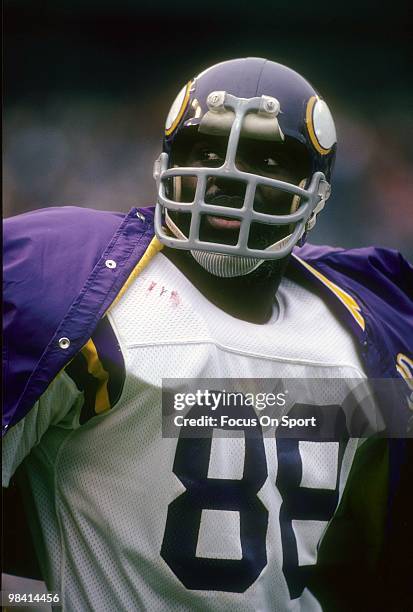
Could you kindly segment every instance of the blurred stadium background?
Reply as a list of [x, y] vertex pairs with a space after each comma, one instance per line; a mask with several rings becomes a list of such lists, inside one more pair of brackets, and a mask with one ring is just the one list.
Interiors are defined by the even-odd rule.
[[171, 103], [181, 86], [199, 71], [214, 62], [239, 56], [263, 56], [286, 64], [304, 74], [325, 96], [337, 120], [339, 147], [333, 191], [328, 208], [311, 237], [313, 242], [351, 247], [375, 243], [400, 249], [407, 256], [413, 258], [413, 192], [412, 107], [409, 3], [345, 2], [290, 2], [286, 0], [182, 2], [135, 0], [69, 0], [4, 0], [4, 121], [3, 188], [5, 217], [48, 205], [74, 205], [126, 211], [133, 205], [149, 205], [155, 201], [151, 167], [159, 151], [164, 121]]

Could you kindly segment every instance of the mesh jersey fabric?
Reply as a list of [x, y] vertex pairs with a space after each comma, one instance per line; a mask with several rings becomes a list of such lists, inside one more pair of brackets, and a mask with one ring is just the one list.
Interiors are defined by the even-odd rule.
[[[319, 298], [290, 279], [283, 279], [277, 294], [277, 305], [269, 324], [257, 325], [235, 319], [210, 303], [162, 254], [157, 255], [109, 314], [127, 366], [123, 392], [116, 406], [79, 427], [80, 393], [64, 373], [58, 377], [38, 403], [45, 406], [39, 426], [39, 410], [29, 414], [5, 439], [6, 482], [20, 460], [31, 450], [24, 467], [32, 489], [32, 521], [36, 528], [42, 568], [49, 589], [61, 591], [65, 610], [321, 610], [319, 603], [307, 588], [295, 594], [283, 569], [291, 546], [294, 550], [298, 569], [316, 564], [318, 545], [329, 523], [327, 518], [284, 516], [288, 492], [337, 491], [337, 504], [342, 495], [359, 443], [300, 441], [293, 457], [302, 473], [298, 481], [291, 484], [281, 445], [272, 437], [263, 439], [260, 470], [266, 474], [256, 494], [267, 517], [264, 567], [243, 593], [208, 587], [200, 576], [202, 588], [185, 586], [174, 570], [174, 561], [159, 553], [165, 544], [171, 504], [187, 491], [176, 467], [178, 440], [161, 436], [161, 378], [275, 378], [364, 380], [363, 369], [352, 339]], [[200, 560], [239, 561], [243, 553], [241, 529], [245, 516], [243, 510], [203, 508], [200, 515], [193, 565], [195, 574]], [[246, 466], [246, 440], [241, 437], [221, 436], [214, 431], [203, 484], [208, 488], [208, 480], [242, 481]], [[342, 400], [343, 385], [318, 386], [322, 405]], [[169, 542], [167, 548], [179, 551], [182, 541]], [[284, 523], [289, 524], [289, 544]]]

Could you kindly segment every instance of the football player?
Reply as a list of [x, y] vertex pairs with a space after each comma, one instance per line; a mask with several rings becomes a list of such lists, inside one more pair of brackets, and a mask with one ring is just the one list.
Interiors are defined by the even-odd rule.
[[[8, 219], [5, 224], [5, 311], [6, 385], [4, 420], [4, 483], [7, 487], [17, 469], [42, 574], [50, 591], [60, 591], [64, 610], [287, 610], [356, 609], [355, 598], [375, 588], [384, 547], [391, 531], [397, 478], [404, 461], [404, 442], [352, 431], [348, 397], [358, 389], [368, 395], [369, 379], [395, 379], [399, 395], [390, 415], [383, 408], [375, 434], [382, 430], [398, 439], [407, 436], [410, 409], [405, 397], [412, 388], [412, 333], [411, 268], [397, 252], [371, 248], [352, 250], [306, 245], [306, 238], [328, 198], [336, 149], [336, 130], [328, 105], [307, 80], [289, 68], [259, 57], [225, 61], [206, 70], [183, 86], [167, 116], [162, 152], [153, 169], [158, 191], [156, 208], [133, 209], [128, 215], [68, 207], [46, 209]], [[347, 424], [337, 435], [317, 435], [306, 426], [299, 435], [284, 436], [277, 425], [264, 432], [253, 404], [230, 413], [242, 417], [232, 429], [210, 421], [202, 436], [164, 435], [161, 404], [172, 394], [185, 392], [187, 381], [249, 381], [255, 390], [268, 381], [298, 381], [284, 415], [299, 422], [305, 416]], [[192, 401], [184, 413], [188, 418], [213, 414]], [[372, 403], [378, 415], [380, 399]]]

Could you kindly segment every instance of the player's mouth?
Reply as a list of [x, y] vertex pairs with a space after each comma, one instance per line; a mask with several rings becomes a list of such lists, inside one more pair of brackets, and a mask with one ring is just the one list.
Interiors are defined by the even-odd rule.
[[206, 215], [206, 219], [208, 223], [212, 228], [220, 230], [239, 230], [241, 223], [241, 221], [237, 219], [210, 215]]

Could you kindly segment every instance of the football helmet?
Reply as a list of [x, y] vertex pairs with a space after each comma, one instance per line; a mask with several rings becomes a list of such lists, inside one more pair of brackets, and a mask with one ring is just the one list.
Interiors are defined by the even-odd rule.
[[[223, 62], [206, 69], [182, 88], [172, 105], [166, 121], [162, 152], [154, 166], [154, 177], [157, 183], [157, 201], [155, 215], [155, 232], [160, 241], [169, 247], [190, 250], [199, 263], [214, 273], [225, 276], [233, 276], [247, 273], [264, 261], [285, 258], [295, 245], [304, 241], [307, 231], [311, 229], [330, 194], [330, 179], [336, 151], [336, 133], [333, 118], [326, 103], [306, 80], [292, 69], [262, 58], [245, 58]], [[296, 184], [242, 167], [238, 160], [241, 144], [247, 142], [264, 143], [275, 151], [300, 152], [305, 158], [306, 172]], [[225, 143], [225, 150], [217, 164], [187, 165], [177, 151], [200, 138], [220, 137]], [[230, 243], [215, 234], [213, 240], [203, 238], [201, 229], [204, 216], [223, 218], [238, 228], [236, 239]], [[258, 190], [268, 188], [288, 194], [290, 204], [287, 210], [263, 209], [256, 205]], [[207, 197], [208, 184], [225, 180], [242, 186], [235, 206], [234, 199], [221, 203]], [[252, 227], [261, 225], [281, 230], [273, 234], [273, 243], [257, 246], [251, 240]], [[209, 269], [207, 264], [212, 254], [218, 254], [224, 262], [232, 261], [231, 272], [225, 272], [225, 264]], [[182, 198], [181, 183], [190, 176], [195, 184], [190, 200]], [[180, 213], [186, 213], [187, 222], [184, 227], [179, 221]]]

